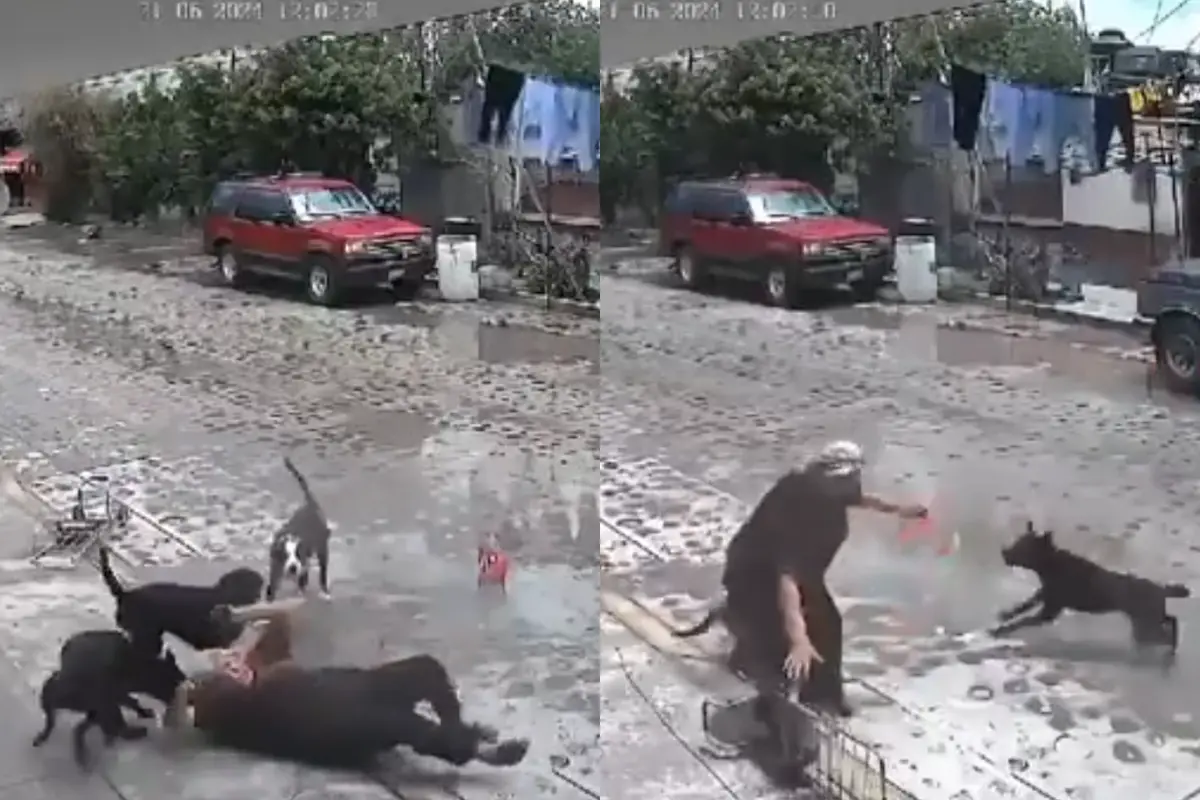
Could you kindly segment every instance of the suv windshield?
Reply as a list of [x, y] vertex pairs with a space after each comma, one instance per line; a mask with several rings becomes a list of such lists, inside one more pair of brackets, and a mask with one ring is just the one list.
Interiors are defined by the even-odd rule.
[[756, 221], [765, 222], [788, 219], [817, 217], [836, 216], [837, 212], [821, 193], [811, 188], [783, 190], [757, 191], [748, 192], [747, 198], [753, 215]]
[[288, 193], [293, 210], [299, 219], [334, 218], [378, 214], [376, 210], [366, 196], [355, 187], [348, 186], [333, 188], [318, 188], [303, 190], [294, 190]]

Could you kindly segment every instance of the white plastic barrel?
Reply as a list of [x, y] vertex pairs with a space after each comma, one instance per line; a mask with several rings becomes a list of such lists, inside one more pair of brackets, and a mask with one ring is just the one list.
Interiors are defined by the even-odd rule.
[[443, 300], [451, 302], [475, 301], [480, 298], [480, 285], [478, 267], [478, 244], [475, 235], [451, 234], [443, 234], [438, 237], [436, 247], [436, 263], [439, 290]]
[[936, 239], [932, 232], [927, 230], [920, 220], [907, 220], [896, 238], [894, 254], [894, 266], [897, 291], [902, 302], [916, 304], [936, 302], [938, 295], [938, 277], [936, 265]]

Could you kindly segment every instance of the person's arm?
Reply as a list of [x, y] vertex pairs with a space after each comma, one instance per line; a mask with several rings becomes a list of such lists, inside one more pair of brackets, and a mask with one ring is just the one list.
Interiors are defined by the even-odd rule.
[[904, 505], [893, 503], [873, 495], [862, 494], [854, 505], [858, 507], [886, 514], [912, 518], [919, 518], [927, 515], [927, 509], [920, 505]]
[[803, 614], [803, 596], [799, 585], [794, 576], [784, 571], [778, 578], [778, 598], [779, 608], [784, 622], [785, 632], [790, 646], [795, 647], [808, 642], [807, 628]]

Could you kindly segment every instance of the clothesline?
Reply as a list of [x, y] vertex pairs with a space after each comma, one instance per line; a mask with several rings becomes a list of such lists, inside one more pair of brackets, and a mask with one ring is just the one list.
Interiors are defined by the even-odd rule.
[[1060, 170], [1064, 145], [1072, 141], [1082, 153], [1086, 166], [1096, 172], [1105, 171], [1116, 132], [1124, 152], [1122, 162], [1126, 170], [1133, 166], [1135, 147], [1134, 115], [1161, 105], [1163, 100], [1173, 97], [1179, 84], [1166, 80], [1150, 80], [1137, 86], [1104, 93], [1056, 90], [990, 77], [960, 65], [951, 65], [949, 86], [932, 81], [921, 88], [924, 140], [933, 147], [945, 147], [953, 143], [966, 152], [976, 152], [1019, 166], [1038, 158], [1048, 174]]
[[477, 124], [477, 144], [511, 147], [511, 154], [522, 160], [534, 160], [555, 168], [565, 161], [573, 162], [581, 172], [591, 172], [598, 160], [600, 129], [600, 93], [597, 89], [546, 79], [499, 64], [490, 64], [485, 77]]

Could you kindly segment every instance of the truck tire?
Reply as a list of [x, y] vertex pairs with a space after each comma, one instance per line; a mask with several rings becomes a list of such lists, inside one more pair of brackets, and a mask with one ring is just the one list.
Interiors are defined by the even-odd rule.
[[800, 298], [800, 291], [788, 267], [784, 265], [778, 265], [771, 268], [767, 273], [764, 284], [764, 291], [768, 303], [779, 308], [793, 309], [798, 307]]
[[690, 247], [683, 245], [676, 247], [675, 256], [676, 269], [682, 282], [687, 288], [695, 290], [703, 289], [707, 281], [704, 268]]
[[1200, 320], [1187, 315], [1177, 314], [1162, 320], [1154, 338], [1156, 363], [1159, 372], [1168, 388], [1174, 391], [1200, 395]]
[[318, 305], [329, 307], [336, 306], [341, 299], [342, 293], [340, 285], [340, 272], [335, 262], [327, 256], [316, 255], [310, 258], [305, 276], [305, 287], [306, 295], [311, 302]]

